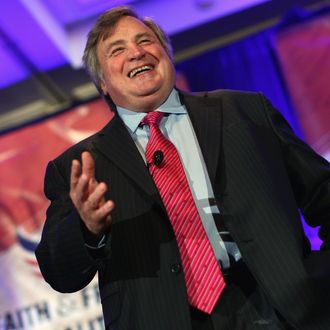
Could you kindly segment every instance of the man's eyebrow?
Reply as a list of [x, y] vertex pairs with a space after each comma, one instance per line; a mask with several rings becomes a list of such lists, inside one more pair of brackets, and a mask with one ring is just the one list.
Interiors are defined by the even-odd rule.
[[105, 54], [108, 54], [111, 49], [112, 48], [116, 46], [119, 46], [125, 44], [125, 40], [121, 39], [117, 39], [119, 40], [116, 40], [112, 42], [111, 42], [107, 45], [105, 50]]
[[[105, 54], [107, 54], [112, 50], [110, 49], [116, 46], [119, 46], [124, 45], [127, 41], [123, 39], [119, 39], [109, 43], [106, 47], [105, 52]], [[138, 40], [144, 37], [154, 38], [154, 36], [150, 33], [146, 32], [142, 32], [135, 35], [134, 39], [137, 40]]]
[[135, 37], [136, 40], [140, 39], [144, 37], [153, 37], [153, 36], [152, 34], [147, 32], [142, 32], [144, 33], [138, 33]]

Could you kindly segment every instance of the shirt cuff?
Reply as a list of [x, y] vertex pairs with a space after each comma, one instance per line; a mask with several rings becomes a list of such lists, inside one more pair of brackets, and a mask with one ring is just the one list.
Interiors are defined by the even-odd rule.
[[88, 243], [85, 242], [85, 246], [89, 248], [90, 249], [97, 250], [103, 248], [106, 244], [106, 235], [104, 234], [101, 238], [99, 242], [95, 246], [94, 244], [92, 245]]

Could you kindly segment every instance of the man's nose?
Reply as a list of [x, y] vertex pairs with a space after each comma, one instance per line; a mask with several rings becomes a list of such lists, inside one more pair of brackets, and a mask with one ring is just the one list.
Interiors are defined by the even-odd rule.
[[130, 60], [134, 60], [142, 58], [145, 54], [145, 51], [143, 47], [137, 44], [132, 44], [129, 49], [129, 58]]

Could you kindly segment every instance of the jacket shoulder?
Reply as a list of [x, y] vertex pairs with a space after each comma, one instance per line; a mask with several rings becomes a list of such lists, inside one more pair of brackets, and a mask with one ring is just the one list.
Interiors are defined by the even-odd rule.
[[219, 89], [220, 90], [205, 91], [188, 94], [183, 94], [183, 100], [186, 105], [196, 105], [201, 106], [206, 105], [218, 107], [223, 114], [226, 121], [229, 125], [232, 121], [244, 119], [263, 122], [265, 119], [265, 110], [269, 105], [269, 104], [263, 94], [259, 92], [251, 92], [235, 90]]
[[245, 107], [250, 104], [257, 105], [263, 105], [263, 100], [265, 99], [262, 93], [258, 92], [245, 91], [225, 89], [219, 89], [211, 91], [202, 91], [190, 93], [180, 92], [183, 103], [188, 102], [188, 103], [193, 102], [200, 101], [206, 104], [215, 104], [220, 103], [224, 105], [230, 105], [230, 104], [238, 106], [241, 105], [245, 105]]
[[219, 90], [207, 91], [202, 91], [194, 93], [194, 95], [207, 99], [218, 99], [224, 101], [232, 101], [236, 102], [240, 100], [255, 99], [259, 99], [261, 93], [248, 91], [233, 90], [227, 89], [217, 89]]

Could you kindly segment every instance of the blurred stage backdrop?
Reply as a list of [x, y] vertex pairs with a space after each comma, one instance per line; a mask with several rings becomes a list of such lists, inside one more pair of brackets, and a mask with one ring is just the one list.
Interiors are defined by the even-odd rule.
[[[43, 194], [43, 176], [47, 162], [71, 145], [90, 135], [105, 125], [110, 118], [110, 113], [103, 101], [97, 98], [88, 102], [82, 103], [59, 113], [4, 133], [0, 137], [0, 320], [0, 330], [96, 330], [103, 329], [102, 317], [96, 279], [85, 289], [74, 294], [62, 294], [54, 292], [42, 279], [34, 256], [34, 250], [39, 239], [48, 203]], [[330, 97], [328, 80], [330, 76], [330, 11], [324, 9], [309, 15], [296, 11], [284, 18], [280, 24], [226, 45], [181, 61], [176, 64], [178, 75], [177, 87], [193, 91], [223, 88], [262, 91], [285, 116], [297, 134], [307, 141], [315, 150], [330, 160]], [[314, 249], [318, 249], [317, 228], [305, 227]]]

